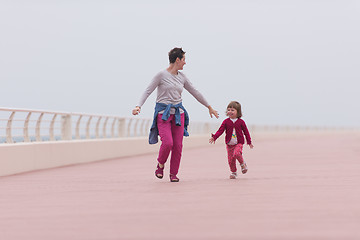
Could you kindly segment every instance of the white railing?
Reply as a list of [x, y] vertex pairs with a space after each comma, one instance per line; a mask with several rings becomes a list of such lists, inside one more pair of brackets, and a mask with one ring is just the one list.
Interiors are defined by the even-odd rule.
[[0, 108], [0, 142], [3, 143], [51, 141], [61, 140], [84, 139], [113, 138], [139, 136], [145, 135], [147, 126], [149, 129], [150, 119], [128, 118], [106, 115], [99, 115], [80, 113], [61, 112], [26, 109], [18, 109]]
[[[148, 136], [149, 131], [152, 123], [152, 119], [145, 119], [137, 117], [123, 117], [107, 115], [99, 115], [82, 113], [62, 112], [26, 109], [0, 108], [0, 143], [33, 142], [69, 140], [94, 139], [115, 138], [138, 137]], [[254, 132], [285, 131], [302, 131], [347, 130], [339, 128], [284, 126], [267, 126], [249, 125], [249, 131]], [[203, 134], [207, 134], [214, 133], [220, 125], [220, 122], [215, 123], [191, 121], [188, 130], [190, 135]]]
[[[144, 119], [137, 117], [123, 117], [107, 115], [98, 115], [82, 113], [62, 112], [26, 109], [0, 108], [0, 143], [32, 142], [70, 140], [113, 138], [136, 137], [148, 136], [149, 130], [152, 123], [152, 119]], [[192, 134], [203, 134], [211, 132], [211, 123], [193, 122], [189, 128]]]

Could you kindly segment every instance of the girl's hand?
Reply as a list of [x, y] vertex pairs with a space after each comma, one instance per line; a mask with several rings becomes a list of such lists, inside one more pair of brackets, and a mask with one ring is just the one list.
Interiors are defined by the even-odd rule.
[[210, 118], [214, 117], [212, 115], [213, 115], [217, 118], [219, 118], [218, 112], [215, 110], [210, 106], [208, 106], [210, 116], [212, 117]]
[[140, 113], [141, 109], [141, 107], [137, 106], [132, 110], [132, 114], [134, 115], [138, 115]]
[[212, 136], [209, 140], [209, 142], [210, 144], [215, 142], [214, 138]]
[[249, 144], [249, 146], [252, 150], [253, 146], [254, 148], [253, 144]]

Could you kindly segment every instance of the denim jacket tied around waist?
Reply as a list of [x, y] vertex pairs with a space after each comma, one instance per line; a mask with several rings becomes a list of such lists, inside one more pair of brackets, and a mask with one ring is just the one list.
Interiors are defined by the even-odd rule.
[[156, 144], [158, 141], [158, 136], [159, 134], [157, 124], [157, 117], [159, 112], [164, 110], [162, 117], [162, 120], [167, 121], [170, 116], [170, 109], [173, 108], [175, 109], [175, 122], [177, 126], [181, 126], [181, 121], [180, 110], [181, 108], [184, 112], [185, 116], [184, 129], [184, 136], [189, 136], [189, 132], [188, 134], [187, 129], [189, 122], [189, 116], [187, 112], [181, 103], [174, 105], [172, 104], [156, 103], [154, 114], [153, 122], [150, 130], [149, 139], [149, 144]]

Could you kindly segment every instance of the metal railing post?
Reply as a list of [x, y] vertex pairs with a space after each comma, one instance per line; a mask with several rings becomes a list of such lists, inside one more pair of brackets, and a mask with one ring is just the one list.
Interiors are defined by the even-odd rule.
[[36, 126], [35, 133], [36, 141], [42, 141], [40, 131], [41, 125], [41, 121], [44, 114], [45, 113], [41, 113], [37, 121]]
[[54, 130], [54, 126], [57, 115], [58, 114], [54, 114], [50, 124], [49, 132], [50, 138], [51, 141], [55, 141]]
[[118, 136], [121, 137], [125, 137], [125, 123], [126, 119], [125, 118], [121, 118], [120, 120], [119, 118], [118, 125]]
[[133, 136], [135, 137], [139, 135], [139, 129], [138, 124], [140, 120], [141, 122], [141, 119], [136, 119], [135, 123], [133, 128], [134, 130]]
[[111, 129], [111, 137], [114, 138], [115, 138], [115, 124], [117, 120], [117, 118], [114, 118]]
[[147, 123], [146, 128], [147, 132], [145, 132], [147, 136], [148, 133], [149, 134], [152, 124], [153, 123], [152, 120], [147, 120]]
[[61, 119], [62, 133], [62, 140], [71, 140], [72, 138], [71, 120], [71, 115], [69, 114], [65, 115], [62, 115]]
[[76, 130], [76, 139], [80, 139], [81, 138], [80, 135], [80, 126], [81, 120], [83, 116], [84, 115], [80, 115], [77, 121], [76, 128], [75, 132]]
[[131, 120], [130, 118], [126, 127], [127, 129], [126, 137], [130, 137], [131, 135], [131, 131], [132, 123], [134, 120], [132, 117]]
[[92, 118], [92, 116], [90, 116], [87, 122], [86, 129], [86, 139], [90, 139], [91, 138], [90, 133], [90, 126]]
[[24, 123], [24, 127], [23, 131], [24, 137], [24, 142], [30, 142], [29, 134], [29, 130], [28, 128], [29, 122], [32, 112], [29, 112]]
[[15, 111], [13, 111], [9, 118], [7, 123], [6, 134], [6, 142], [9, 143], [13, 143], [12, 135], [11, 131], [12, 133], [12, 123], [15, 113]]
[[96, 138], [100, 138], [99, 132], [99, 128], [102, 117], [98, 117], [98, 120], [96, 124], [96, 128], [95, 133], [96, 131]]
[[106, 130], [107, 124], [109, 117], [106, 117], [106, 118], [103, 124], [103, 137], [106, 138], [107, 137], [106, 134]]

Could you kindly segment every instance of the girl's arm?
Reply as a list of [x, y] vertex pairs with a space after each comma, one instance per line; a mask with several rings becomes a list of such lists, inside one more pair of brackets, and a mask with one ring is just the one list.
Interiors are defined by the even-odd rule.
[[[216, 141], [216, 139], [220, 137], [222, 135], [226, 128], [226, 124], [225, 120], [224, 120], [217, 132], [214, 134], [212, 134], [212, 138], [210, 138], [214, 140], [211, 142], [211, 143]], [[210, 142], [210, 140], [208, 141]]]
[[246, 125], [245, 121], [242, 121], [241, 127], [246, 139], [246, 141], [248, 145], [252, 145], [252, 143], [251, 139], [250, 134]]

